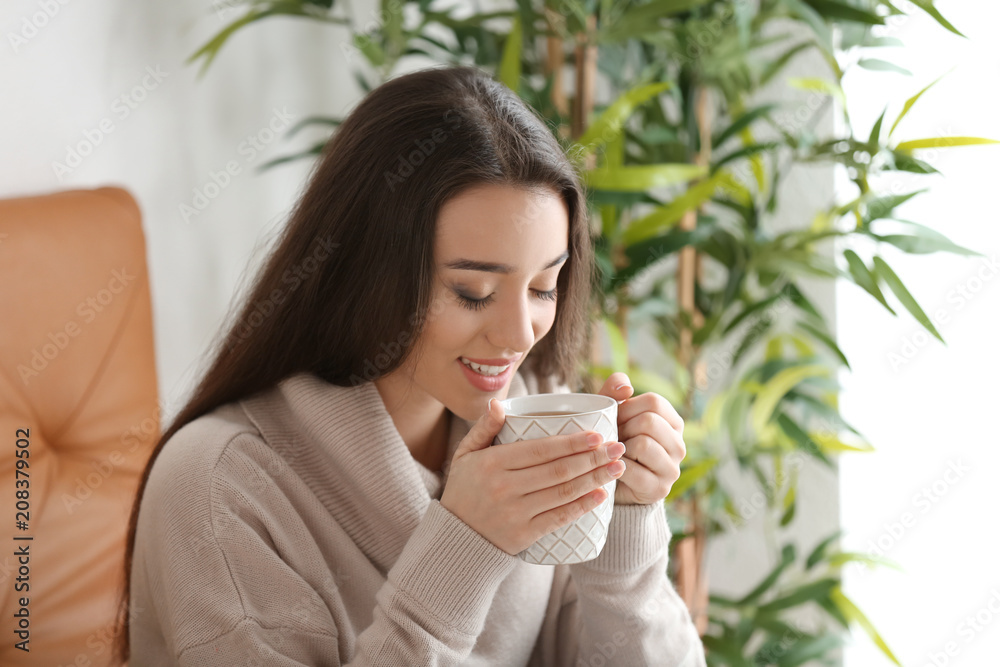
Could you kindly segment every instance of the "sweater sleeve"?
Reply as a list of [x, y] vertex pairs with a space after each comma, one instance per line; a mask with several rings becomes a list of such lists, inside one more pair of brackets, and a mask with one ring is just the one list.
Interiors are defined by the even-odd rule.
[[427, 512], [388, 574], [386, 583], [378, 592], [373, 624], [359, 635], [355, 659], [348, 663], [351, 667], [373, 665], [425, 665], [434, 666], [459, 665], [469, 656], [483, 627], [494, 596], [503, 580], [514, 568], [518, 558], [501, 550], [440, 504], [439, 500], [432, 500]]
[[557, 566], [549, 607], [528, 667], [575, 667], [579, 665], [661, 665], [665, 667], [705, 667], [706, 660], [702, 643], [685, 604], [674, 588], [667, 574], [670, 534], [662, 504], [655, 503], [648, 505], [615, 505], [606, 544], [597, 558], [581, 563]]
[[371, 625], [350, 631], [358, 636], [347, 640], [348, 628], [338, 628], [334, 617], [345, 618], [343, 602], [334, 577], [316, 578], [316, 567], [303, 567], [304, 550], [287, 550], [286, 532], [300, 530], [295, 522], [256, 501], [245, 481], [256, 474], [251, 460], [229, 451], [218, 467], [244, 466], [243, 475], [215, 477], [210, 491], [184, 486], [174, 475], [172, 485], [158, 483], [167, 477], [159, 474], [143, 503], [149, 510], [143, 520], [133, 579], [133, 611], [139, 612], [130, 634], [135, 664], [294, 667], [314, 665], [354, 667], [412, 665], [457, 666], [470, 656], [500, 584], [514, 568], [518, 559], [498, 548], [433, 499], [376, 595]]

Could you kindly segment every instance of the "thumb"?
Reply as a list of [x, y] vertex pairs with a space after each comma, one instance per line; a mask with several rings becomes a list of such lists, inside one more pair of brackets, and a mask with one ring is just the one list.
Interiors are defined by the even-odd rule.
[[457, 448], [454, 456], [457, 457], [468, 452], [480, 450], [490, 446], [495, 436], [501, 429], [505, 421], [505, 412], [499, 400], [491, 398], [485, 412], [473, 426]]
[[598, 393], [613, 398], [620, 403], [631, 396], [634, 391], [629, 378], [627, 374], [623, 372], [613, 372], [607, 379]]

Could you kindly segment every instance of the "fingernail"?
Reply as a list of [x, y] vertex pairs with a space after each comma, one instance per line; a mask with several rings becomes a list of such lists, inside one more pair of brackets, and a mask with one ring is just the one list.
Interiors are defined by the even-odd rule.
[[624, 472], [626, 466], [624, 462], [619, 460], [609, 465], [609, 471], [614, 475]]
[[615, 387], [615, 389], [616, 391], [628, 386], [630, 386], [630, 384], [628, 383], [624, 383]]
[[607, 450], [609, 457], [613, 458], [622, 455], [625, 451], [625, 447], [623, 443], [619, 442], [616, 442], [610, 445], [609, 445]]
[[600, 434], [596, 433], [589, 433], [586, 438], [586, 443], [591, 447], [597, 446], [603, 442], [603, 438]]

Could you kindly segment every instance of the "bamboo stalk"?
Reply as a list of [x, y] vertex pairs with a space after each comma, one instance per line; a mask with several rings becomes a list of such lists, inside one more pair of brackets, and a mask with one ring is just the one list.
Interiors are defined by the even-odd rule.
[[[593, 105], [593, 91], [596, 74], [596, 44], [592, 44], [586, 32], [575, 34], [574, 61], [575, 90], [572, 101], [572, 107], [568, 109], [562, 85], [561, 67], [563, 60], [563, 46], [561, 38], [556, 42], [550, 37], [548, 41], [547, 67], [559, 67], [553, 87], [553, 102], [564, 116], [568, 110], [571, 118], [570, 133], [573, 139], [579, 138], [585, 130]], [[603, 356], [601, 346], [601, 332], [602, 322], [595, 318], [592, 322], [592, 332], [591, 359], [598, 362]], [[599, 382], [588, 376], [586, 380], [585, 390], [594, 394], [600, 389]], [[583, 167], [586, 171], [596, 167], [596, 155], [592, 152], [586, 156]], [[587, 22], [587, 29], [591, 34], [596, 26], [596, 16], [590, 15]], [[559, 15], [557, 19], [550, 18], [550, 26], [555, 21], [564, 22], [565, 18]], [[595, 220], [590, 219], [591, 232], [594, 233]], [[600, 230], [600, 221], [596, 220], [596, 229]], [[557, 89], [560, 97], [556, 97]]]
[[[575, 67], [576, 82], [572, 118], [571, 117], [573, 139], [579, 138], [585, 130], [593, 107], [595, 83], [596, 79], [597, 47], [592, 37], [596, 28], [596, 16], [592, 14], [587, 17], [586, 33], [578, 33], [575, 48]], [[593, 152], [588, 157], [593, 158]]]
[[[565, 18], [551, 7], [545, 7], [545, 14], [549, 27], [550, 34], [546, 41], [546, 47], [545, 74], [554, 77], [550, 96], [554, 107], [562, 117], [569, 117], [569, 106], [563, 80], [563, 72], [565, 60], [563, 39], [559, 36], [565, 27]], [[564, 125], [560, 124], [559, 130], [561, 135], [565, 138], [567, 129]]]
[[[698, 499], [693, 498], [684, 503], [678, 503], [678, 511], [689, 517], [690, 535], [680, 540], [676, 549], [677, 565], [676, 569], [678, 593], [686, 604], [700, 636], [707, 630], [708, 576], [704, 561], [704, 555], [707, 536]], [[703, 362], [695, 362], [696, 354], [693, 344], [693, 330], [704, 325], [704, 316], [698, 309], [695, 300], [695, 283], [701, 279], [701, 261], [694, 246], [685, 246], [680, 252], [677, 277], [678, 303], [681, 310], [691, 314], [691, 326], [680, 325], [678, 363], [689, 370], [693, 382], [686, 395], [687, 414], [692, 414], [694, 392], [706, 374]], [[695, 164], [705, 166], [709, 165], [711, 154], [710, 113], [708, 103], [708, 90], [702, 87], [697, 89], [695, 105], [696, 121], [699, 133], [700, 149], [695, 156]], [[693, 231], [697, 224], [697, 208], [685, 213], [679, 224], [682, 230]]]

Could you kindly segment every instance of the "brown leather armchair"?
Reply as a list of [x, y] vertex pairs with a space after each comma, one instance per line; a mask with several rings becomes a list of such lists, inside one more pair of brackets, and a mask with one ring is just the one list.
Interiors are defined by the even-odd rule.
[[[0, 200], [0, 527], [0, 638], [0, 665], [109, 666], [117, 600], [122, 582], [125, 532], [138, 481], [160, 432], [150, 296], [141, 213], [136, 201], [124, 188], [106, 187]], [[26, 638], [28, 653], [15, 647]]]

